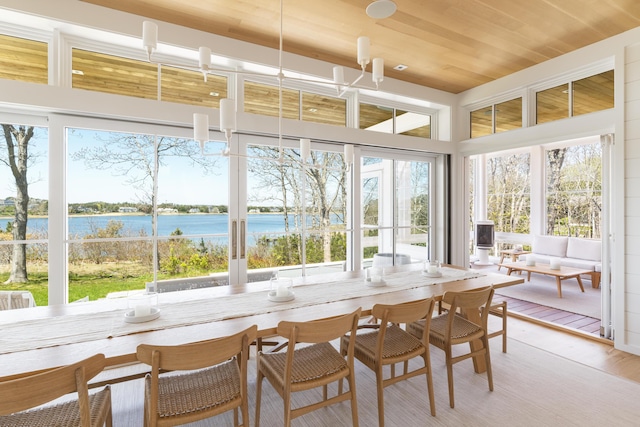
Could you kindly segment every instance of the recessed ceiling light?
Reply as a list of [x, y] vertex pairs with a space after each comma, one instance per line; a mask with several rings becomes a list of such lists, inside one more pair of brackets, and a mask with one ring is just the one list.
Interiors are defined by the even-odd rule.
[[366, 11], [367, 15], [375, 19], [381, 19], [386, 18], [394, 14], [396, 10], [396, 5], [393, 1], [389, 0], [376, 0], [367, 6]]
[[80, 70], [74, 70], [76, 69], [72, 70], [72, 74], [80, 75], [84, 75], [84, 72]]
[[218, 97], [220, 94], [217, 92], [210, 92], [209, 95], [214, 97]]
[[407, 70], [408, 66], [403, 64], [399, 64], [393, 68], [395, 69], [393, 70], [402, 71]]
[[316, 113], [318, 110], [315, 108], [309, 108], [308, 111], [312, 113]]

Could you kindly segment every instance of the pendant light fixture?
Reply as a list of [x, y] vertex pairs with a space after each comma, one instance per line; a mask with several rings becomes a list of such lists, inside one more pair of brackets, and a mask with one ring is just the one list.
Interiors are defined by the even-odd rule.
[[[357, 39], [357, 61], [361, 69], [360, 75], [351, 83], [346, 82], [344, 76], [344, 68], [340, 66], [333, 66], [333, 82], [291, 77], [296, 80], [326, 85], [334, 85], [340, 98], [351, 88], [361, 88], [378, 90], [380, 84], [384, 78], [384, 62], [382, 58], [370, 58], [370, 41], [368, 37], [362, 36]], [[143, 25], [142, 43], [150, 63], [189, 69], [202, 73], [205, 83], [209, 73], [215, 72], [251, 75], [255, 76], [256, 72], [247, 72], [224, 69], [213, 68], [211, 59], [212, 51], [207, 47], [200, 47], [198, 52], [199, 64], [197, 69], [167, 62], [154, 60], [151, 55], [157, 50], [158, 42], [158, 27], [156, 23], [144, 20]], [[236, 130], [236, 109], [235, 100], [225, 98], [220, 100], [220, 131], [224, 133], [226, 141], [226, 147], [219, 155], [230, 156], [230, 144], [232, 135]], [[282, 81], [288, 78], [283, 71], [282, 63], [283, 49], [283, 0], [280, 0], [280, 28], [278, 74], [258, 73], [259, 75], [278, 78], [279, 97], [278, 133], [280, 160], [283, 161], [282, 148]], [[195, 113], [193, 117], [194, 139], [198, 141], [204, 155], [204, 147], [209, 138], [209, 118], [207, 114]], [[376, 88], [356, 86], [364, 76], [369, 63], [372, 63], [372, 79]], [[301, 155], [304, 162], [309, 157], [310, 149], [310, 140], [303, 138], [300, 142]], [[353, 161], [353, 145], [344, 145], [345, 162], [349, 168]], [[387, 0], [378, 0], [373, 3], [391, 3], [395, 12], [395, 4]], [[367, 9], [368, 14], [373, 2]], [[382, 6], [378, 5], [375, 9]]]

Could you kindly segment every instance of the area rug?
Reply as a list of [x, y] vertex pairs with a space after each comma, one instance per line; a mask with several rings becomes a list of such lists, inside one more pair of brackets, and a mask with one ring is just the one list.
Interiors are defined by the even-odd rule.
[[581, 292], [576, 279], [567, 279], [562, 281], [562, 298], [558, 297], [556, 281], [555, 278], [537, 274], [531, 274], [531, 281], [526, 281], [526, 272], [523, 276], [525, 283], [496, 290], [496, 294], [532, 302], [546, 306], [598, 319], [601, 319], [601, 294], [600, 289], [593, 289], [589, 280], [583, 280], [583, 284], [585, 292]]
[[[415, 377], [384, 389], [386, 427], [429, 426], [471, 426], [475, 427], [514, 426], [536, 427], [547, 426], [636, 426], [640, 417], [640, 408], [637, 403], [637, 397], [640, 393], [640, 384], [555, 355], [510, 338], [508, 353], [500, 353], [500, 340], [493, 340], [491, 353], [495, 391], [489, 392], [486, 374], [474, 374], [471, 361], [464, 361], [454, 365], [455, 408], [449, 408], [446, 371], [443, 352], [435, 349], [431, 351], [436, 408], [436, 417], [430, 416], [425, 377]], [[359, 421], [360, 426], [378, 426], [375, 377], [371, 370], [356, 361], [356, 381]], [[143, 387], [141, 382], [135, 392], [118, 389], [125, 384], [114, 384], [114, 425], [141, 425]], [[343, 403], [315, 411], [293, 421], [292, 426], [336, 427], [351, 426], [350, 404]], [[263, 387], [261, 425], [266, 426], [283, 425], [282, 399], [271, 386], [265, 383]], [[255, 364], [250, 362], [249, 386], [250, 424], [253, 425], [255, 410]], [[188, 425], [194, 427], [232, 424], [231, 414]], [[293, 404], [308, 403], [320, 396], [318, 390], [298, 393]], [[335, 393], [335, 388], [330, 388], [330, 393]]]

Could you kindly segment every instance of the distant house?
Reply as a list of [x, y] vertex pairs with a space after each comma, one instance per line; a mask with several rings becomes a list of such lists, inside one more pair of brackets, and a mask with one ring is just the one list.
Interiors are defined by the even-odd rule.
[[157, 211], [159, 214], [168, 213], [178, 213], [178, 210], [175, 208], [158, 208]]
[[201, 211], [197, 208], [193, 208], [189, 209], [188, 213], [198, 213]]
[[254, 209], [250, 209], [248, 213], [253, 214], [261, 213], [260, 212], [260, 210], [256, 208], [252, 208]]
[[6, 206], [15, 206], [15, 202], [14, 198], [6, 198], [3, 203], [5, 207]]
[[133, 213], [138, 211], [138, 209], [134, 207], [121, 206], [118, 210], [119, 213]]
[[215, 214], [220, 213], [219, 208], [217, 207], [210, 207], [209, 210], [210, 213], [214, 213]]

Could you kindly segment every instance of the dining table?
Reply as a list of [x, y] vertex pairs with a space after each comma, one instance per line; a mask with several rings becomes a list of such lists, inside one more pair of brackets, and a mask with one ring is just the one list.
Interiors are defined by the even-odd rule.
[[[395, 304], [433, 297], [439, 301], [446, 291], [468, 291], [491, 285], [497, 288], [523, 283], [523, 278], [446, 265], [441, 266], [439, 278], [424, 271], [422, 262], [385, 268], [383, 283], [366, 283], [364, 270], [293, 278], [293, 300], [274, 303], [269, 297], [270, 281], [256, 282], [163, 293], [157, 294], [159, 315], [156, 319], [141, 323], [129, 323], [124, 320], [130, 311], [127, 298], [108, 298], [95, 301], [0, 311], [0, 379], [48, 369], [72, 363], [98, 353], [104, 353], [109, 367], [136, 363], [136, 348], [140, 343], [174, 345], [205, 340], [229, 335], [255, 324], [258, 326], [258, 336], [263, 338], [275, 335], [278, 323], [283, 320], [306, 321], [330, 317], [362, 309], [362, 316], [370, 316], [373, 305], [378, 303]], [[474, 365], [478, 373], [483, 371], [483, 359], [476, 359]]]

